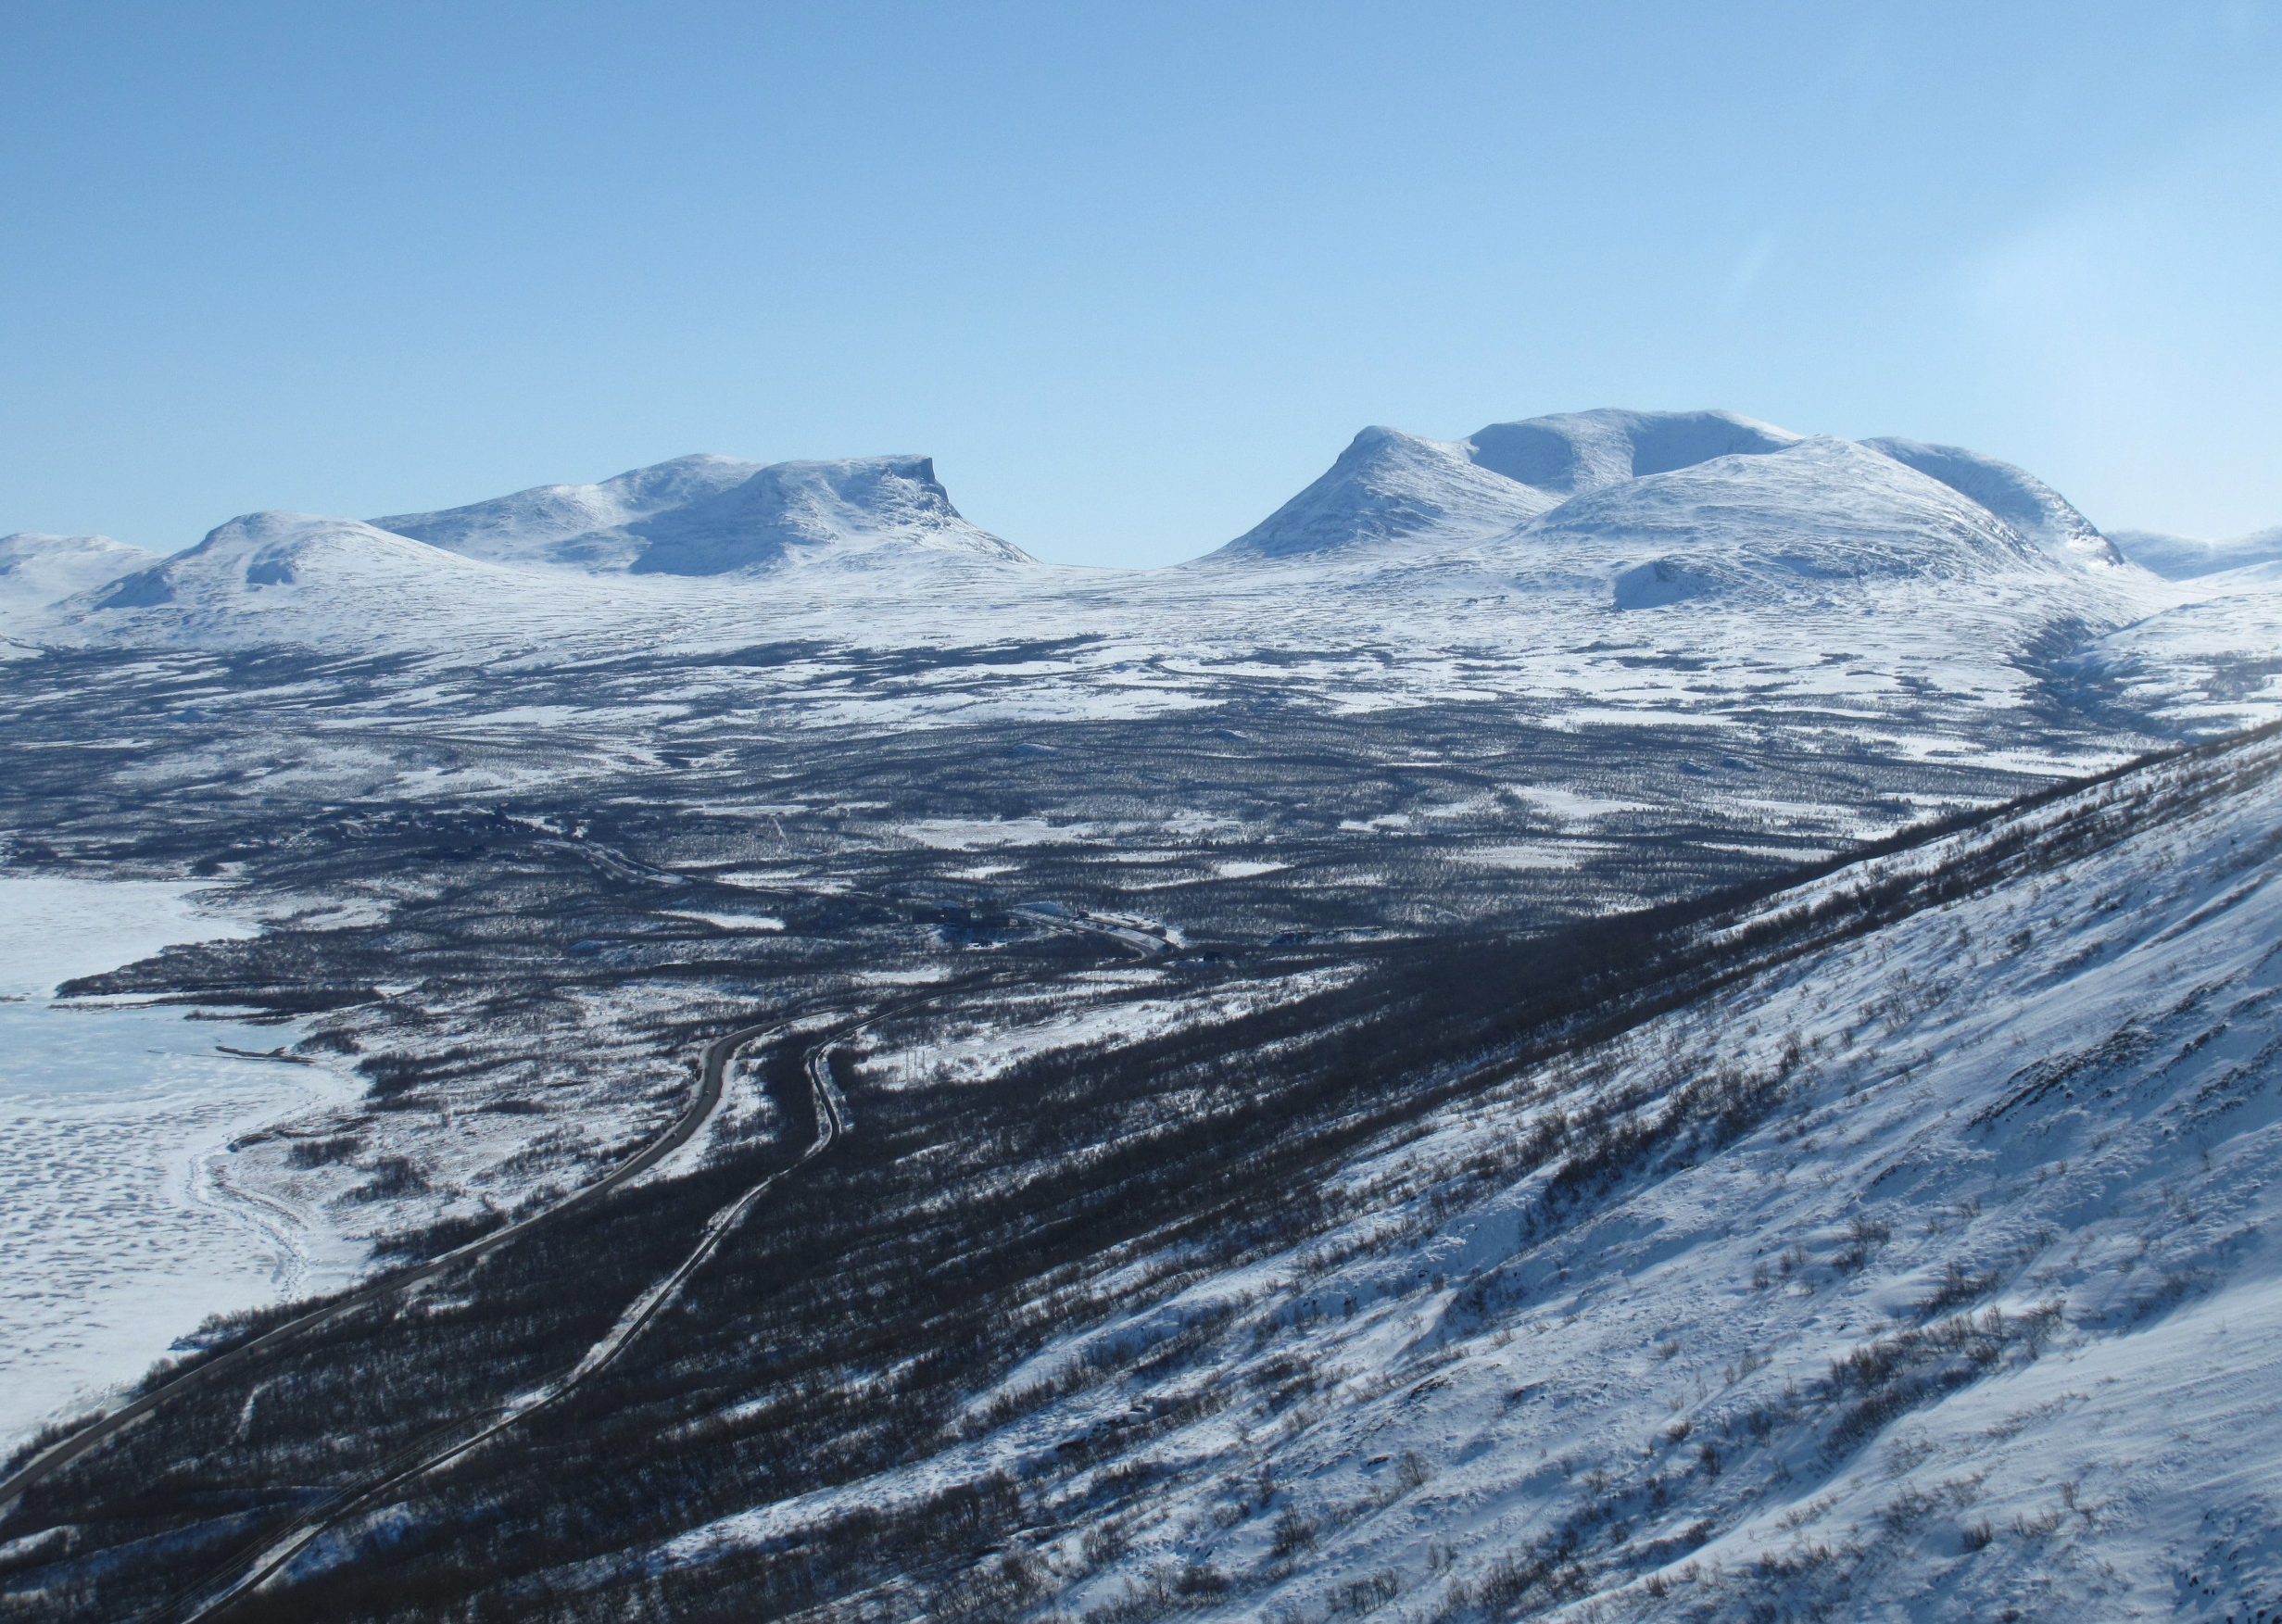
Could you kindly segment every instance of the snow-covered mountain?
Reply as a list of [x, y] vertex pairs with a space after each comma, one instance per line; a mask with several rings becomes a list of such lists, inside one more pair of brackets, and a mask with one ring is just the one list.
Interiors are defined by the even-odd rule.
[[470, 556], [499, 562], [565, 567], [585, 572], [703, 575], [747, 574], [826, 561], [884, 569], [931, 558], [1022, 564], [1028, 555], [968, 522], [952, 505], [928, 457], [907, 456], [759, 464], [700, 454], [624, 473], [596, 485], [548, 485], [448, 510], [377, 518], [372, 525]]
[[1728, 414], [1598, 411], [1493, 426], [1461, 442], [1368, 430], [1300, 500], [1202, 567], [1099, 573], [1040, 566], [964, 522], [922, 458], [756, 465], [704, 457], [386, 522], [258, 512], [42, 611], [0, 685], [0, 866], [186, 875], [261, 930], [188, 943], [69, 985], [66, 998], [233, 1012], [344, 1095], [196, 1150], [184, 1196], [437, 1265], [272, 1338], [290, 1308], [191, 1327], [151, 1405], [73, 1436], [0, 1509], [0, 1605], [75, 1620], [189, 1615], [230, 1584], [273, 1618], [844, 1617], [882, 1624], [1332, 1624], [1834, 1618], [2238, 1618], [2282, 1584], [2282, 1434], [2274, 1422], [2277, 999], [2276, 734], [2127, 762], [2282, 712], [2282, 563], [2175, 582], [2124, 565], [2066, 501], [2023, 472], [1957, 448], [1800, 435]]
[[2188, 580], [2282, 560], [2282, 525], [2226, 540], [2211, 540], [2141, 530], [2118, 530], [2109, 534], [2124, 557], [2158, 574], [2171, 580]]
[[54, 605], [46, 629], [57, 641], [257, 646], [269, 642], [361, 642], [400, 628], [471, 617], [552, 585], [533, 573], [471, 559], [354, 520], [285, 511], [265, 511], [234, 518], [189, 548]]
[[1797, 442], [1802, 436], [1725, 411], [1650, 412], [1602, 409], [1490, 425], [1464, 441], [1435, 441], [1381, 426], [1364, 429], [1327, 472], [1254, 528], [1210, 556], [1218, 559], [1278, 559], [1424, 534], [1440, 540], [1469, 540], [1510, 530], [1581, 494], [1724, 456], [1763, 454]]
[[439, 511], [385, 516], [369, 521], [373, 526], [473, 558], [510, 564], [555, 564], [582, 569], [623, 568], [639, 548], [624, 537], [622, 527], [729, 489], [760, 472], [763, 464], [699, 453], [628, 472], [594, 485], [550, 485]]
[[1471, 458], [1472, 442], [1431, 440], [1386, 426], [1362, 430], [1328, 472], [1253, 529], [1209, 557], [1226, 560], [1271, 559], [1315, 555], [1357, 543], [1393, 539], [1426, 532], [1458, 540], [1506, 533], [1555, 505], [1557, 499], [1480, 465]]
[[52, 604], [159, 561], [158, 555], [100, 535], [67, 535], [21, 532], [0, 537], [0, 627], [11, 626]]
[[2081, 567], [2098, 569], [2123, 565], [2125, 557], [2057, 491], [2018, 467], [1964, 448], [1897, 438], [1872, 438], [1861, 444], [1949, 485], [2051, 554]]
[[1849, 584], [1880, 577], [1934, 582], [2024, 574], [2049, 577], [2058, 590], [2071, 573], [1971, 497], [1877, 451], [1845, 440], [1815, 436], [1764, 454], [1723, 456], [1667, 472], [1641, 476], [1581, 495], [1552, 510], [1500, 546], [1522, 566], [1605, 574], [1616, 607], [1634, 610], [1707, 597], [1775, 598], [1843, 593]]
[[1461, 548], [1471, 563], [1538, 582], [1601, 580], [1618, 608], [1647, 607], [1745, 589], [1785, 595], [1880, 574], [1943, 579], [2036, 568], [2035, 551], [2076, 573], [2115, 570], [2124, 559], [2062, 497], [2023, 470], [1961, 448], [1888, 439], [1857, 443], [1804, 435], [1723, 411], [1652, 412], [1604, 409], [1493, 425], [1462, 441], [1433, 441], [1383, 427], [1364, 430], [1328, 472], [1253, 530], [1209, 557], [1217, 565], [1306, 559], [1431, 560]]
[[[1040, 1609], [1106, 1619], [1166, 1591], [1212, 1618], [1339, 1618], [1410, 1596], [1399, 1618], [1461, 1619], [2163, 1618], [2250, 1620], [2282, 1593], [2282, 1423], [2277, 1423], [2276, 1057], [2282, 1047], [2274, 802], [2282, 743], [2274, 737], [2131, 776], [1783, 893], [1722, 925], [1736, 958], [1696, 997], [1558, 1061], [1523, 1066], [1362, 1149], [1321, 1183], [1340, 1217], [1323, 1232], [1216, 1267], [1184, 1228], [1165, 1290], [1049, 1342], [972, 1403], [972, 1442], [800, 1504], [760, 1505], [667, 1544], [660, 1559], [701, 1567], [786, 1543], [840, 1517], [1081, 1449], [1088, 1468], [1024, 1507]], [[1105, 1281], [1146, 1274], [1122, 1253]]]

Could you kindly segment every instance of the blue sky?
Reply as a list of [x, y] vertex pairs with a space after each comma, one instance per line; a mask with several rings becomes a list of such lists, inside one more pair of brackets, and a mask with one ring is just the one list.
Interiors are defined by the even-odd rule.
[[0, 25], [0, 530], [99, 531], [169, 551], [236, 512], [275, 506], [356, 515], [436, 507], [706, 449], [763, 460], [926, 451], [969, 517], [1053, 560], [1152, 565], [1195, 555], [1245, 529], [1312, 477], [1368, 422], [1456, 437], [1490, 422], [1599, 405], [1730, 408], [1802, 430], [1961, 442], [2034, 468], [2103, 522], [2223, 535], [2282, 522], [2282, 6], [2256, 0], [1944, 4], [266, 4], [5, 0]]

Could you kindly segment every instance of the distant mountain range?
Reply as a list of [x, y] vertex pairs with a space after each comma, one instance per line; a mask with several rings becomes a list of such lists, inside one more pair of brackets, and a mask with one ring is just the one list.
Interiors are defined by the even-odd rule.
[[2109, 537], [2130, 560], [2169, 580], [2187, 580], [2282, 561], [2282, 525], [2226, 540], [2209, 540], [2150, 531], [2118, 530]]
[[[1866, 608], [1934, 638], [1972, 636], [1946, 606], [1968, 587], [2019, 649], [2071, 645], [2152, 619], [2156, 630], [2136, 636], [2132, 681], [2178, 697], [2257, 650], [2181, 608], [2219, 595], [2271, 594], [2282, 530], [2217, 545], [2134, 532], [2107, 537], [2059, 493], [2025, 471], [1959, 447], [1803, 434], [1729, 412], [1597, 409], [1489, 425], [1461, 441], [1432, 440], [1383, 426], [1363, 430], [1323, 475], [1236, 540], [1173, 570], [1118, 572], [1053, 567], [965, 520], [925, 456], [759, 463], [704, 454], [683, 457], [591, 485], [549, 485], [448, 510], [360, 520], [284, 512], [246, 514], [167, 559], [97, 535], [0, 537], [0, 626], [23, 646], [454, 648], [717, 644], [765, 622], [824, 637], [930, 636], [952, 598], [970, 630], [992, 620], [991, 635], [1070, 634], [1134, 613], [1174, 616], [1167, 637], [1237, 636], [1263, 612], [1300, 616], [1309, 639], [1338, 633], [1365, 583], [1382, 611], [1415, 617], [1439, 603], [1507, 603], [1587, 651], [1598, 614], [1721, 606], [1782, 615]], [[2191, 673], [2145, 664], [2175, 625], [2195, 648]], [[1774, 636], [1764, 626], [1719, 634], [1736, 648]], [[2266, 623], [2229, 610], [2223, 627]], [[890, 634], [880, 614], [919, 618]]]

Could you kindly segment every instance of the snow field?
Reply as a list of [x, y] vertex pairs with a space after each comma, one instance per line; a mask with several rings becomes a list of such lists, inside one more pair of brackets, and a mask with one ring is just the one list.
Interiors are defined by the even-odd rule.
[[179, 1009], [67, 1007], [45, 1000], [57, 983], [148, 956], [167, 944], [254, 934], [254, 926], [200, 911], [192, 884], [41, 875], [0, 878], [0, 980], [12, 993], [0, 1006], [0, 1442], [11, 1445], [47, 1421], [78, 1412], [137, 1376], [212, 1313], [240, 1310], [346, 1283], [364, 1257], [313, 1209], [246, 1188], [235, 1178], [230, 1142], [251, 1128], [354, 1096], [357, 1087], [321, 1068], [226, 1057], [217, 1044], [263, 1051], [293, 1040], [291, 1028], [184, 1020]]

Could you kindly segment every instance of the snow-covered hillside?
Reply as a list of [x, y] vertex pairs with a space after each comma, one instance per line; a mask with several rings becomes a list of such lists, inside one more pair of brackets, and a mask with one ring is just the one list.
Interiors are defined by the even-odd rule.
[[1852, 583], [1878, 576], [1929, 582], [2061, 574], [2065, 569], [1983, 507], [1945, 484], [1868, 447], [1819, 436], [1765, 453], [1718, 458], [1669, 472], [1642, 476], [1570, 499], [1506, 542], [1522, 567], [1606, 577], [1617, 609], [1648, 608], [1696, 598], [1780, 598], [1848, 594]]
[[376, 519], [373, 525], [473, 557], [502, 562], [564, 566], [588, 572], [715, 576], [831, 561], [892, 570], [939, 556], [1002, 563], [1027, 562], [1027, 554], [968, 523], [956, 510], [926, 457], [892, 457], [763, 465], [700, 454], [631, 472], [599, 485], [546, 486], [446, 511]]
[[489, 609], [561, 598], [563, 585], [537, 573], [476, 560], [352, 520], [271, 510], [243, 516], [217, 528], [193, 548], [55, 604], [40, 632], [61, 643], [109, 642], [135, 646], [212, 643], [241, 647], [322, 641], [352, 647], [403, 637], [409, 629], [475, 622]]
[[1575, 496], [1727, 456], [1763, 454], [1797, 443], [1802, 436], [1724, 411], [1645, 412], [1609, 409], [1490, 425], [1464, 441], [1433, 441], [1386, 427], [1365, 428], [1325, 474], [1252, 530], [1210, 556], [1221, 560], [1278, 559], [1424, 534], [1437, 540], [1463, 541], [1509, 531]]
[[547, 563], [586, 569], [623, 567], [637, 548], [618, 534], [623, 526], [729, 489], [760, 472], [763, 464], [699, 453], [628, 472], [598, 484], [545, 485], [445, 510], [378, 517], [372, 526], [487, 561], [520, 564]]
[[49, 605], [158, 562], [158, 556], [102, 535], [63, 535], [21, 532], [0, 537], [0, 632], [32, 623]]
[[2125, 558], [2167, 579], [2187, 581], [2282, 560], [2282, 525], [2226, 540], [2211, 540], [2149, 531], [2121, 530], [2111, 532], [2111, 538]]
[[1721, 927], [1735, 963], [1682, 1006], [1566, 1058], [1515, 1069], [1349, 1160], [1327, 1188], [1349, 1217], [1289, 1252], [1216, 1268], [1212, 1238], [1195, 1238], [1192, 1265], [1105, 1258], [1068, 1293], [1165, 1282], [1125, 1311], [1049, 1344], [974, 1402], [969, 1441], [925, 1464], [731, 1517], [659, 1549], [650, 1572], [794, 1548], [861, 1506], [876, 1517], [999, 1472], [1036, 1486], [993, 1579], [1017, 1617], [1476, 1619], [2247, 1619], [2282, 1596], [2281, 1201], [2270, 1174], [2282, 1147], [2282, 738], [2159, 766], [1777, 895]]
[[[1150, 1624], [1177, 1613], [1296, 1624], [1802, 1618], [2224, 1617], [2282, 1597], [2282, 1425], [2270, 1416], [2275, 1151], [2282, 735], [2240, 738], [2114, 773], [2139, 753], [2282, 715], [2282, 562], [2175, 581], [2122, 562], [2066, 501], [2022, 471], [1954, 447], [1800, 435], [1728, 414], [1599, 411], [1503, 424], [1446, 443], [1376, 429], [1242, 544], [1168, 571], [1041, 565], [965, 522], [922, 457], [761, 465], [704, 457], [385, 522], [257, 512], [164, 560], [69, 543], [87, 579], [25, 620], [0, 676], [0, 867], [49, 880], [195, 881], [260, 932], [177, 945], [70, 984], [72, 1001], [190, 1006], [261, 1064], [311, 1062], [359, 1094], [200, 1148], [212, 1177], [388, 1262], [456, 1257], [272, 1340], [282, 1303], [196, 1327], [142, 1410], [72, 1434], [0, 1506], [0, 1600], [89, 1620], [146, 1616], [288, 1551], [247, 1618], [763, 1618], [813, 1624]], [[482, 1446], [405, 1469], [463, 1426]]]
[[2049, 553], [2082, 568], [2112, 567], [2124, 563], [2124, 555], [2059, 493], [2022, 469], [1961, 447], [1894, 438], [1873, 438], [1861, 444], [1951, 486]]
[[2121, 712], [2142, 718], [2167, 731], [2205, 734], [2262, 724], [2282, 714], [2282, 562], [2250, 566], [2185, 581], [2194, 597], [2092, 639], [2068, 661], [2090, 693]]

